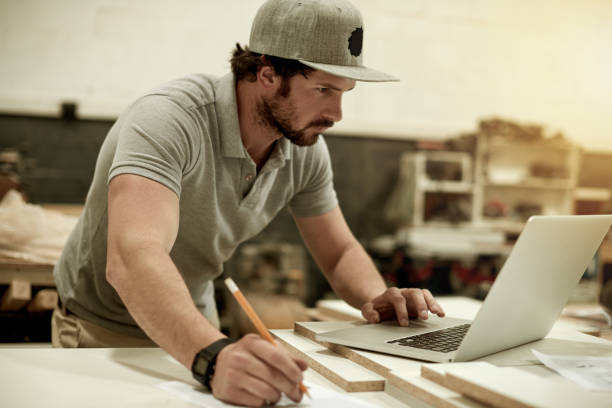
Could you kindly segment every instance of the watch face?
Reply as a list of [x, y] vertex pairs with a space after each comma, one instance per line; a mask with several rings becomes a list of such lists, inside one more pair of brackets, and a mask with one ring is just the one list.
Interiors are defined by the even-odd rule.
[[218, 353], [227, 345], [231, 344], [231, 340], [224, 338], [214, 342], [199, 352], [194, 359], [191, 370], [195, 379], [197, 380], [207, 387], [210, 388], [209, 382], [214, 374], [215, 364]]
[[193, 368], [193, 372], [198, 374], [203, 376], [206, 372], [209, 362], [200, 354], [198, 354], [194, 363]]

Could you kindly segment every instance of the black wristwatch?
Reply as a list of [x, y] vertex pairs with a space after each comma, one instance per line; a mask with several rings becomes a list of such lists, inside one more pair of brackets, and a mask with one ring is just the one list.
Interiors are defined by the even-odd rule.
[[211, 390], [210, 382], [215, 372], [216, 360], [219, 353], [222, 349], [233, 342], [228, 338], [222, 338], [212, 343], [197, 353], [192, 364], [191, 370], [194, 378], [205, 386], [210, 390]]

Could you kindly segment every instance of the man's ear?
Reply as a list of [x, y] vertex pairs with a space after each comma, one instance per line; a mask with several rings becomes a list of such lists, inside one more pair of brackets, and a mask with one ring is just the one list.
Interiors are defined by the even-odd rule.
[[259, 68], [257, 75], [257, 79], [258, 83], [266, 89], [277, 87], [281, 80], [280, 76], [277, 75], [273, 67], [269, 65], [264, 65]]

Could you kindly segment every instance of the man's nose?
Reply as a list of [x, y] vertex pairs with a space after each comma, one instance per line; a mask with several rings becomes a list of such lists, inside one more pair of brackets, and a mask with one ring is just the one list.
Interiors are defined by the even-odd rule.
[[339, 122], [342, 118], [342, 95], [338, 95], [330, 101], [325, 112], [325, 116], [326, 118], [335, 122]]

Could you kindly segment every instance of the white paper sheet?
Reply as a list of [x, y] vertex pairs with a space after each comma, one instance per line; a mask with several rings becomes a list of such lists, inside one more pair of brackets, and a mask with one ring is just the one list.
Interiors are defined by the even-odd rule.
[[563, 311], [562, 316], [574, 317], [590, 320], [606, 322], [609, 327], [612, 327], [612, 316], [601, 306], [593, 306], [593, 307], [577, 309], [576, 310], [569, 308]]
[[[351, 408], [374, 408], [376, 407], [358, 399], [309, 383], [305, 383], [312, 398], [312, 400], [305, 396], [299, 404], [295, 403], [285, 396], [274, 406], [281, 408], [289, 407], [294, 408], [310, 407], [325, 408], [340, 408], [344, 407]], [[197, 387], [178, 381], [171, 381], [158, 384], [157, 387], [173, 394], [200, 407], [211, 408], [236, 407], [236, 405], [227, 404], [218, 400], [209, 392], [205, 391], [203, 387]]]
[[550, 355], [544, 354], [532, 349], [533, 354], [546, 366], [574, 382], [590, 390], [599, 391], [612, 391], [612, 357], [607, 357], [574, 356], [554, 355]]

